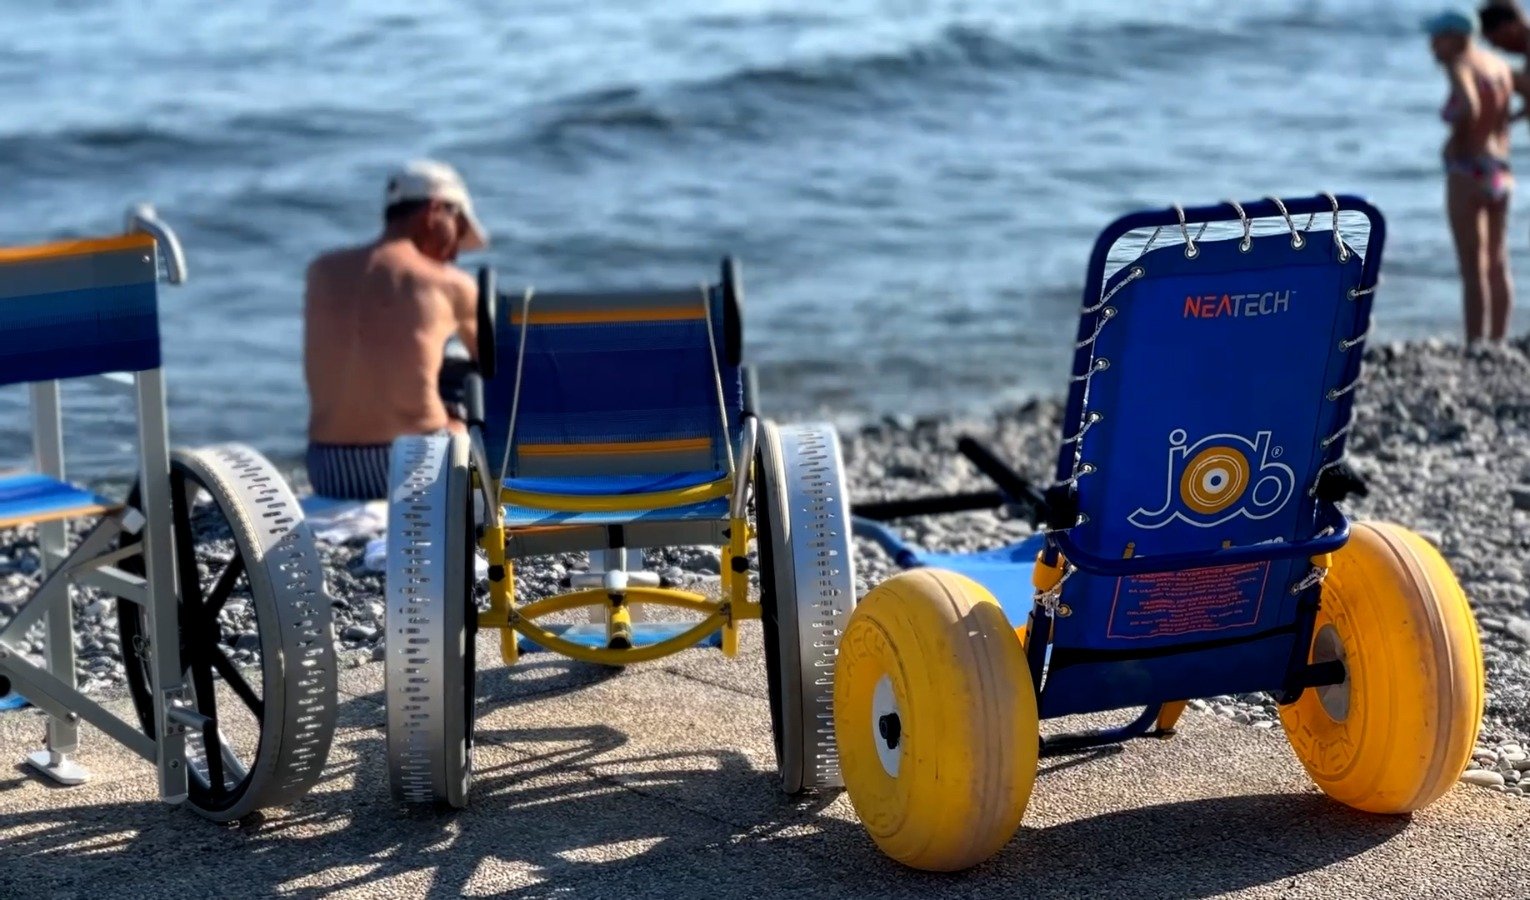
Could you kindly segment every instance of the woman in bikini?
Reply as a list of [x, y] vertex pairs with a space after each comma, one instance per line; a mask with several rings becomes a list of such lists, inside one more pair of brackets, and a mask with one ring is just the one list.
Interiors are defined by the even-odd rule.
[[1463, 287], [1466, 338], [1469, 346], [1487, 341], [1500, 342], [1506, 334], [1512, 300], [1512, 287], [1507, 256], [1506, 230], [1509, 202], [1514, 183], [1509, 163], [1509, 129], [1514, 82], [1512, 71], [1506, 62], [1479, 47], [1472, 37], [1476, 26], [1471, 16], [1447, 11], [1425, 22], [1434, 56], [1448, 74], [1451, 92], [1441, 114], [1450, 131], [1442, 152], [1446, 175], [1446, 207], [1458, 254]]

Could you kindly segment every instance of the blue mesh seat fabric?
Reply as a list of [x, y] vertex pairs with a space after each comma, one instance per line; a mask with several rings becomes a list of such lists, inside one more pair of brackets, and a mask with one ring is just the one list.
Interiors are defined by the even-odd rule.
[[[485, 382], [485, 445], [493, 468], [506, 461], [504, 488], [535, 493], [628, 497], [707, 484], [726, 478], [730, 454], [739, 452], [742, 381], [738, 367], [720, 358], [723, 345], [721, 290], [698, 289], [644, 293], [578, 294], [534, 294], [527, 308], [516, 298], [506, 298], [496, 332], [497, 373]], [[683, 506], [623, 512], [570, 512], [507, 504], [507, 525], [609, 524], [728, 516], [726, 497]], [[514, 433], [506, 456], [513, 411]], [[713, 341], [720, 357], [714, 370]]]

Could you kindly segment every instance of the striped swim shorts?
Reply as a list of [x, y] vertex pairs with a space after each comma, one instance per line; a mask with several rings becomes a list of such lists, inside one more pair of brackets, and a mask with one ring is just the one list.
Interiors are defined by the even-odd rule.
[[330, 498], [352, 500], [377, 500], [386, 499], [388, 491], [390, 444], [327, 444], [310, 442], [307, 449], [306, 462], [309, 478], [315, 494]]

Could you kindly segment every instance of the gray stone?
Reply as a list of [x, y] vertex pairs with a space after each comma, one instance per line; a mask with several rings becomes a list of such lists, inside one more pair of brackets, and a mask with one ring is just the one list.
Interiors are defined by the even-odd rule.
[[260, 639], [258, 633], [251, 631], [247, 631], [239, 634], [235, 641], [234, 646], [236, 652], [243, 654], [248, 654], [252, 653], [260, 648]]
[[721, 568], [720, 556], [716, 550], [706, 549], [698, 553], [696, 557], [691, 560], [688, 567], [691, 571], [707, 574], [720, 574]]
[[352, 625], [345, 628], [342, 634], [342, 638], [347, 641], [359, 642], [372, 640], [377, 635], [377, 631], [374, 627], [359, 625]]
[[1514, 485], [1509, 490], [1509, 494], [1512, 506], [1517, 510], [1526, 511], [1530, 511], [1530, 483]]
[[1461, 775], [1460, 780], [1465, 783], [1487, 787], [1503, 788], [1505, 784], [1504, 776], [1495, 771], [1486, 769], [1475, 769], [1466, 771]]

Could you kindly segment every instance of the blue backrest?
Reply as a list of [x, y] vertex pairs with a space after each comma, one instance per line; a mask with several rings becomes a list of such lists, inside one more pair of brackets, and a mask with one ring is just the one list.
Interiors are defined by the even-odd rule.
[[485, 384], [485, 443], [492, 467], [498, 470], [513, 412], [514, 432], [506, 477], [606, 475], [726, 471], [730, 445], [737, 448], [743, 391], [739, 368], [725, 354], [723, 297], [719, 287], [618, 293], [533, 293], [527, 306], [520, 295], [501, 296], [496, 331], [497, 372]]
[[1363, 332], [1369, 315], [1369, 296], [1350, 297], [1362, 279], [1362, 259], [1351, 250], [1343, 261], [1330, 237], [1314, 232], [1296, 249], [1288, 235], [1256, 236], [1245, 253], [1237, 239], [1200, 242], [1192, 260], [1180, 244], [1153, 250], [1114, 276], [1105, 288], [1111, 299], [1086, 317], [1081, 336], [1092, 341], [1082, 381], [1075, 383], [1066, 430], [1082, 438], [1061, 448], [1058, 479], [1077, 478], [1077, 506], [1085, 521], [1063, 534], [1068, 557], [1083, 568], [1109, 568], [1124, 557], [1209, 555], [1226, 548], [1310, 541], [1326, 521], [1310, 491], [1323, 466], [1342, 451], [1342, 437], [1332, 438], [1348, 418], [1352, 381], [1362, 346], [1348, 343]]
[[1107, 229], [1096, 252], [1086, 293], [1056, 478], [1074, 484], [1079, 523], [1050, 537], [1076, 570], [1063, 587], [1042, 711], [1048, 716], [1190, 697], [1275, 689], [1284, 682], [1295, 644], [1309, 556], [1339, 547], [1348, 526], [1334, 505], [1313, 495], [1319, 475], [1342, 456], [1383, 239], [1381, 219], [1364, 201], [1345, 198], [1346, 208], [1363, 210], [1372, 221], [1365, 257], [1324, 229], [1169, 244], [1143, 254], [1106, 279], [1102, 271], [1108, 248], [1138, 216]]
[[145, 233], [111, 238], [63, 242], [12, 249], [0, 249], [0, 385], [71, 378], [116, 371], [143, 371], [158, 368], [161, 364], [157, 301], [157, 261], [155, 240]]

